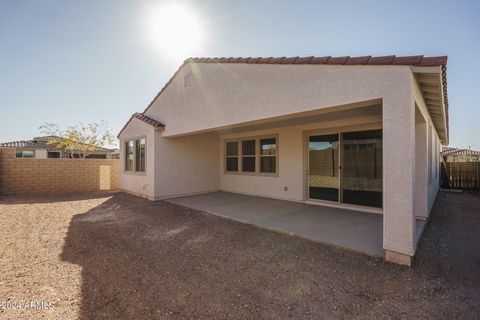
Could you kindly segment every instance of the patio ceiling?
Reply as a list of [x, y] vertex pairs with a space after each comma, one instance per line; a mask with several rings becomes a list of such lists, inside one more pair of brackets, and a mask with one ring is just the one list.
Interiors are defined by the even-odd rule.
[[289, 114], [289, 115], [270, 118], [228, 126], [217, 128], [210, 130], [220, 134], [227, 134], [284, 127], [300, 125], [306, 125], [314, 123], [329, 123], [329, 125], [335, 127], [341, 124], [369, 124], [382, 122], [382, 109], [381, 100], [371, 100], [353, 104], [326, 108], [305, 112]]
[[431, 118], [443, 145], [448, 145], [448, 114], [446, 98], [444, 74], [445, 72], [443, 67], [435, 67], [411, 67], [421, 92]]

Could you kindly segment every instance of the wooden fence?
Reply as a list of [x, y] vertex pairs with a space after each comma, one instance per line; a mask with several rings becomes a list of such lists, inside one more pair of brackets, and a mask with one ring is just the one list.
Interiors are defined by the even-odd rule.
[[444, 162], [441, 170], [442, 176], [443, 187], [448, 188], [461, 189], [467, 191], [480, 191], [480, 162]]

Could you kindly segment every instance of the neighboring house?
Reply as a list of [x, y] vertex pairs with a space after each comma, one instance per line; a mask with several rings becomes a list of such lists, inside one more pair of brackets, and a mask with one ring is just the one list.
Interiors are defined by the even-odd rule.
[[[61, 140], [61, 138], [57, 136], [43, 136], [39, 137], [36, 137], [31, 140], [0, 143], [0, 148], [16, 148], [16, 158], [37, 158], [41, 159], [50, 158], [80, 158], [83, 151], [85, 144], [78, 142], [76, 148], [72, 151], [67, 151], [52, 144], [48, 144], [49, 141]], [[115, 155], [116, 150], [99, 147], [96, 147], [94, 151], [89, 154], [86, 158], [104, 159], [117, 158]]]
[[120, 187], [124, 190], [153, 200], [219, 190], [379, 213], [383, 215], [383, 245], [388, 260], [409, 262], [416, 249], [416, 218], [427, 219], [439, 189], [439, 160], [441, 145], [448, 145], [448, 106], [446, 80], [447, 57], [396, 56], [374, 57], [231, 58], [191, 58], [186, 60], [143, 112], [133, 114], [119, 134], [121, 164]]
[[454, 148], [448, 147], [444, 147], [441, 154], [445, 161], [448, 162], [480, 162], [480, 151], [476, 151], [468, 149]]

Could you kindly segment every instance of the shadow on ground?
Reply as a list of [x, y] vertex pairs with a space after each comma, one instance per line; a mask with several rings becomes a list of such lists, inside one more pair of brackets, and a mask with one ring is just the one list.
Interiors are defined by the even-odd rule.
[[480, 283], [479, 220], [480, 198], [466, 194], [440, 194], [431, 221], [421, 242], [414, 266], [409, 268], [387, 263], [382, 260], [220, 218], [164, 202], [152, 202], [122, 193], [115, 193], [110, 199], [86, 213], [75, 215], [70, 223], [61, 258], [82, 266], [82, 279], [80, 319], [260, 319], [376, 318], [475, 319], [480, 309]]
[[76, 193], [62, 195], [27, 195], [0, 195], [0, 205], [10, 205], [33, 204], [48, 204], [60, 202], [77, 201], [97, 199], [104, 198], [117, 193], [115, 192], [107, 191], [100, 191], [96, 192]]

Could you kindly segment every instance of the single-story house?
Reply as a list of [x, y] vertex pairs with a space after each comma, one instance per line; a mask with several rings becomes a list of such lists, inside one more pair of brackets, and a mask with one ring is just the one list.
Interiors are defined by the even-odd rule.
[[[24, 140], [0, 143], [0, 148], [14, 148], [16, 158], [35, 158], [39, 159], [54, 158], [80, 158], [85, 149], [85, 144], [80, 142], [76, 142], [77, 147], [72, 150], [66, 150], [63, 148], [52, 143], [55, 141], [60, 141], [61, 137], [49, 135], [51, 136], [44, 136], [36, 137], [31, 140]], [[111, 159], [118, 158], [118, 150], [99, 147], [95, 147], [93, 151], [89, 152], [86, 158], [99, 159]]]
[[416, 251], [416, 220], [428, 218], [439, 189], [439, 166], [441, 145], [448, 145], [448, 107], [446, 73], [447, 57], [427, 57], [421, 56], [398, 56], [257, 58], [190, 58], [185, 61], [142, 113], [134, 113], [119, 133], [121, 166], [120, 189], [152, 200], [217, 191], [222, 191], [372, 212], [383, 215], [383, 245], [387, 260], [409, 264]]

